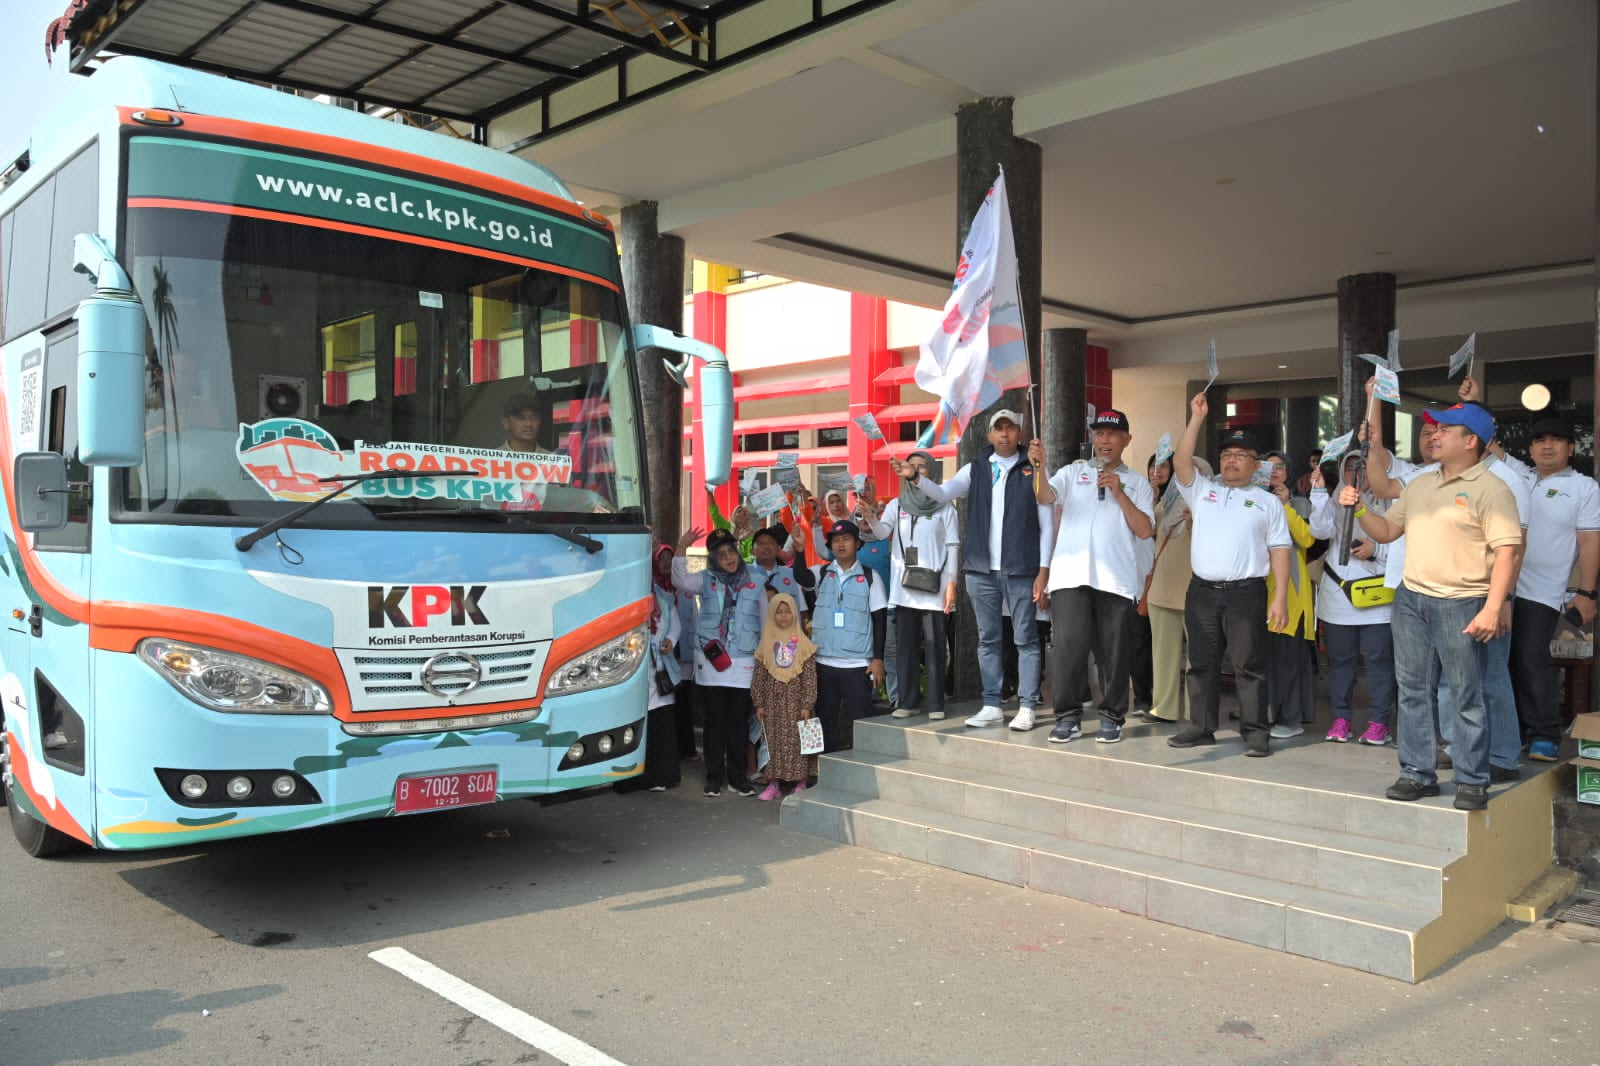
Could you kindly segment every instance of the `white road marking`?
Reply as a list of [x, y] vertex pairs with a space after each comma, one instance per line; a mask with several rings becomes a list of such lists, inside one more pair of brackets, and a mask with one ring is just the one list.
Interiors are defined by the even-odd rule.
[[626, 1066], [619, 1061], [578, 1039], [462, 980], [402, 948], [388, 947], [370, 953], [369, 957], [545, 1053], [570, 1066]]

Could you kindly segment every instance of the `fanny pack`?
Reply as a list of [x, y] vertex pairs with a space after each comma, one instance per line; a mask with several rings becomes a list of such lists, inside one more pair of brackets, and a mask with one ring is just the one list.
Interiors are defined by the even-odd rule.
[[1391, 605], [1395, 597], [1395, 590], [1385, 584], [1385, 577], [1380, 575], [1351, 580], [1342, 579], [1324, 557], [1324, 572], [1335, 581], [1353, 606], [1360, 609]]

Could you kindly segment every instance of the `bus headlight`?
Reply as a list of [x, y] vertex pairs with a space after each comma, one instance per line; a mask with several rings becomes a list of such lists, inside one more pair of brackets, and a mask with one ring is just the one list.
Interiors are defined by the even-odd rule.
[[292, 714], [331, 714], [331, 702], [325, 687], [293, 671], [246, 656], [161, 638], [148, 638], [138, 643], [137, 655], [177, 689], [198, 704], [215, 711], [233, 713]]
[[631, 677], [643, 661], [649, 646], [649, 634], [647, 628], [641, 627], [613, 639], [560, 665], [551, 676], [545, 691], [545, 696], [561, 696], [615, 685]]

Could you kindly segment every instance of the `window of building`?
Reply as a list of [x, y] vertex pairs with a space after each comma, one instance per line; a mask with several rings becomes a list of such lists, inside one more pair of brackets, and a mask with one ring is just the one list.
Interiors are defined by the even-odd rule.
[[817, 445], [820, 447], [848, 445], [848, 428], [842, 427], [828, 427], [817, 430]]

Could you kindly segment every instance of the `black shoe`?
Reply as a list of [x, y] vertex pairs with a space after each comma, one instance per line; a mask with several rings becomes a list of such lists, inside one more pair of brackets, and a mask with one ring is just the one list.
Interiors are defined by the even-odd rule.
[[1267, 757], [1271, 755], [1271, 751], [1269, 746], [1264, 744], [1247, 744], [1246, 749], [1244, 753], [1246, 757], [1259, 758]]
[[756, 789], [747, 783], [730, 785], [730, 790], [742, 797], [748, 797], [756, 795]]
[[1385, 795], [1389, 799], [1401, 801], [1414, 801], [1422, 798], [1440, 795], [1440, 789], [1437, 783], [1425, 784], [1413, 778], [1402, 776], [1386, 790]]
[[1469, 811], [1485, 809], [1488, 805], [1488, 790], [1486, 785], [1457, 784], [1453, 804], [1456, 809]]
[[1167, 740], [1168, 746], [1175, 748], [1187, 748], [1206, 745], [1215, 745], [1216, 739], [1213, 731], [1190, 727], [1175, 734]]
[[1450, 755], [1447, 751], [1441, 749], [1438, 753], [1436, 761], [1436, 769], [1443, 770], [1453, 768], [1453, 761]]
[[1490, 765], [1489, 775], [1491, 783], [1507, 783], [1520, 781], [1520, 767], [1503, 767]]

